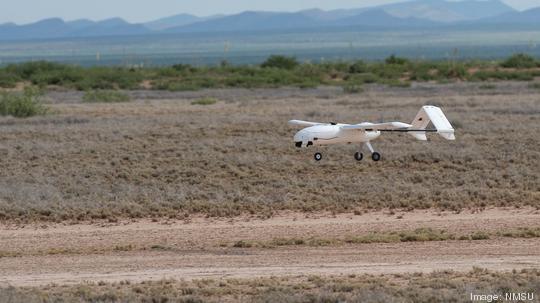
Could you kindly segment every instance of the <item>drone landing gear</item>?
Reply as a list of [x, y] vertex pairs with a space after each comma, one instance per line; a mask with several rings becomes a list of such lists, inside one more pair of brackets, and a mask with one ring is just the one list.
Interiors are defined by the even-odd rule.
[[[372, 160], [376, 162], [381, 160], [381, 154], [377, 152], [375, 152], [370, 142], [366, 142], [365, 144], [366, 146], [370, 151], [372, 155]], [[356, 159], [356, 154], [355, 157]]]
[[318, 152], [314, 154], [314, 159], [317, 161], [321, 161], [323, 157], [322, 154], [323, 153]]
[[363, 153], [359, 152], [356, 152], [354, 155], [355, 160], [357, 161], [361, 161], [363, 158]]

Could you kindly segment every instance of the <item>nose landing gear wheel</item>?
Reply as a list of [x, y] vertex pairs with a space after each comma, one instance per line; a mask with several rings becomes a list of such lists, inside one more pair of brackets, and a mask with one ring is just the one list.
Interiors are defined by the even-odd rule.
[[357, 161], [361, 161], [363, 158], [363, 154], [359, 152], [356, 152], [354, 155], [355, 160]]
[[323, 158], [321, 153], [315, 153], [314, 158], [316, 161], [321, 161], [322, 159]]
[[372, 155], [372, 160], [376, 162], [381, 160], [381, 156], [378, 152], [374, 152]]

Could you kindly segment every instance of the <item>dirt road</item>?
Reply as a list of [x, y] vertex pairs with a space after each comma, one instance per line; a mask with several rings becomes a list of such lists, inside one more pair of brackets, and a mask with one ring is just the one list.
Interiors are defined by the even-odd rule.
[[167, 278], [184, 279], [322, 274], [327, 275], [339, 274], [427, 272], [449, 269], [464, 271], [476, 266], [496, 270], [508, 270], [526, 268], [540, 268], [540, 238], [510, 238], [492, 236], [487, 241], [451, 240], [447, 241], [361, 244], [336, 244], [324, 246], [295, 245], [265, 248], [255, 247], [233, 247], [237, 241], [270, 241], [277, 238], [314, 238], [335, 239], [375, 232], [401, 231], [427, 227], [459, 235], [481, 231], [491, 234], [520, 227], [540, 227], [540, 212], [533, 209], [491, 209], [479, 213], [465, 212], [459, 214], [422, 211], [399, 213], [378, 212], [361, 215], [344, 215], [332, 216], [328, 214], [310, 215], [290, 213], [265, 220], [244, 217], [229, 221], [198, 218], [190, 221], [158, 222], [142, 221], [107, 224], [28, 226], [0, 226], [0, 286], [34, 286], [52, 283], [71, 284], [87, 281], [141, 281]]

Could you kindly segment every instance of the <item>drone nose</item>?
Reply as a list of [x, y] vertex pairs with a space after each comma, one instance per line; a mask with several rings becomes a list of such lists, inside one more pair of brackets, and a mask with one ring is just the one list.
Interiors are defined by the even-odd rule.
[[305, 132], [301, 130], [302, 131], [297, 132], [294, 137], [294, 142], [303, 142], [304, 140], [304, 138]]

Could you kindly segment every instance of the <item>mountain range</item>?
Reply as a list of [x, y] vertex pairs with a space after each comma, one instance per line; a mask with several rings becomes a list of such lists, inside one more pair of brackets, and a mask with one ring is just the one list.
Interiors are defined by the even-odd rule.
[[219, 15], [204, 17], [182, 14], [138, 24], [129, 23], [119, 17], [100, 21], [83, 20], [67, 21], [57, 18], [46, 19], [31, 24], [19, 25], [12, 23], [0, 24], [0, 40], [22, 40], [110, 36], [142, 35], [188, 33], [260, 31], [271, 30], [283, 31], [348, 27], [374, 29], [428, 28], [458, 26], [462, 27], [489, 26], [495, 29], [499, 26], [516, 25], [537, 28], [540, 23], [540, 7], [524, 11], [518, 11], [498, 0], [467, 0], [457, 1], [435, 0], [413, 0], [404, 2], [365, 8], [324, 11], [319, 9], [313, 9], [296, 12], [270, 12], [248, 11], [232, 15]]

